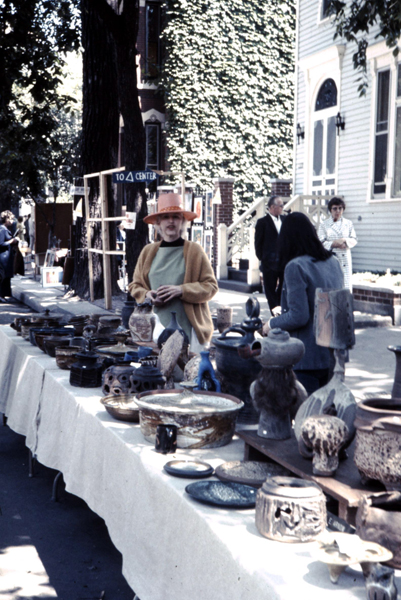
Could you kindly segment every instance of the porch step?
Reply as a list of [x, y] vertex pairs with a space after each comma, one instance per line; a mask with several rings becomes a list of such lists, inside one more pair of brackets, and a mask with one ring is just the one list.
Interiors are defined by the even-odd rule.
[[220, 289], [225, 289], [237, 292], [244, 293], [251, 293], [258, 292], [262, 291], [261, 286], [256, 284], [250, 286], [247, 282], [232, 280], [222, 280], [218, 280], [218, 285]]
[[237, 269], [233, 267], [228, 267], [228, 279], [231, 280], [245, 282], [246, 284], [247, 280], [247, 270]]

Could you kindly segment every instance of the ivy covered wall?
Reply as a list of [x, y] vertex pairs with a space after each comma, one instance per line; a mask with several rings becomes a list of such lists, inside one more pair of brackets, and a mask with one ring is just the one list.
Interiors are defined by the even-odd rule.
[[210, 184], [215, 177], [235, 176], [236, 209], [268, 191], [270, 177], [291, 177], [294, 92], [295, 24], [295, 0], [166, 0], [166, 25], [162, 35], [165, 47], [165, 58], [161, 81], [167, 112], [166, 135], [167, 155], [171, 170], [185, 170], [187, 180], [195, 181], [203, 187]]

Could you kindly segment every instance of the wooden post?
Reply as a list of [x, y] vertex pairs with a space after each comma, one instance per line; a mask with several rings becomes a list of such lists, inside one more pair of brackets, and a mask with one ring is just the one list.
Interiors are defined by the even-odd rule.
[[87, 246], [88, 258], [89, 278], [89, 282], [90, 296], [92, 303], [94, 300], [94, 292], [93, 269], [92, 258], [90, 250], [91, 246], [92, 224], [89, 220], [90, 216], [89, 196], [88, 177], [86, 174], [84, 177], [84, 184], [85, 206], [86, 219], [87, 229]]
[[227, 226], [223, 223], [218, 224], [218, 256], [217, 267], [216, 271], [217, 279], [228, 279], [227, 254]]
[[100, 176], [100, 188], [101, 210], [102, 223], [101, 221], [102, 233], [103, 259], [104, 294], [106, 311], [112, 308], [111, 272], [110, 255], [106, 253], [110, 250], [109, 222], [106, 220], [108, 217], [107, 181], [106, 176], [103, 171]]

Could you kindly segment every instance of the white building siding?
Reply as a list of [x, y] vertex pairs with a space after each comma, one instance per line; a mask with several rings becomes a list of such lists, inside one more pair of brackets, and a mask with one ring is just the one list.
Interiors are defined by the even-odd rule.
[[[346, 217], [354, 222], [359, 242], [352, 252], [354, 270], [362, 271], [367, 270], [384, 271], [388, 268], [401, 272], [401, 199], [385, 199], [372, 201], [369, 195], [369, 183], [371, 179], [370, 149], [375, 140], [371, 127], [372, 101], [372, 81], [369, 73], [369, 86], [366, 97], [360, 98], [357, 90], [358, 84], [356, 80], [359, 74], [353, 69], [352, 55], [355, 50], [354, 45], [347, 45], [341, 65], [338, 108], [345, 119], [345, 130], [340, 132], [338, 143], [337, 193], [344, 196], [347, 206]], [[341, 44], [342, 40], [333, 41], [334, 28], [330, 22], [318, 24], [319, 0], [300, 0], [299, 15], [298, 57], [300, 61]], [[311, 193], [311, 186], [304, 168], [308, 168], [307, 153], [310, 161], [312, 150], [312, 135], [296, 145], [296, 154], [294, 162], [294, 194]], [[313, 92], [308, 81], [308, 72], [298, 67], [297, 112], [297, 121], [308, 130], [308, 120], [313, 108], [310, 104]], [[325, 76], [331, 77], [332, 62]], [[371, 34], [371, 43], [374, 43], [374, 30]]]

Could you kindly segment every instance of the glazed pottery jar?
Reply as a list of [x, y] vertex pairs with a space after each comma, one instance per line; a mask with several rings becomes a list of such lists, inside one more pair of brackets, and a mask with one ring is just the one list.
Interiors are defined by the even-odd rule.
[[216, 378], [212, 364], [209, 357], [210, 351], [201, 351], [200, 353], [201, 359], [198, 372], [197, 379], [197, 388], [194, 388], [199, 390], [214, 391], [221, 392], [221, 386], [220, 382]]
[[135, 342], [149, 342], [153, 340], [153, 333], [156, 323], [156, 319], [151, 302], [145, 301], [144, 303], [137, 305], [129, 318], [128, 324], [132, 339]]
[[127, 294], [127, 298], [124, 302], [124, 305], [121, 311], [122, 324], [125, 329], [129, 329], [129, 321], [130, 317], [134, 310], [137, 305], [136, 300], [129, 295], [131, 294]]
[[268, 478], [257, 493], [255, 518], [257, 530], [265, 537], [277, 541], [298, 543], [313, 540], [325, 529], [327, 517], [325, 497], [321, 489], [316, 483], [291, 477], [278, 476]]
[[137, 368], [130, 377], [132, 386], [132, 393], [138, 393], [150, 391], [164, 388], [165, 384], [165, 380], [160, 371], [156, 367], [145, 364], [141, 364], [141, 367]]
[[79, 352], [76, 356], [77, 361], [71, 366], [70, 375], [70, 384], [73, 386], [89, 388], [96, 387], [100, 387], [102, 384], [102, 364], [98, 360], [98, 355], [93, 352], [87, 352]]

